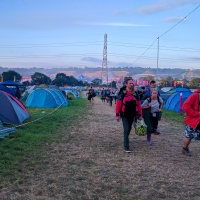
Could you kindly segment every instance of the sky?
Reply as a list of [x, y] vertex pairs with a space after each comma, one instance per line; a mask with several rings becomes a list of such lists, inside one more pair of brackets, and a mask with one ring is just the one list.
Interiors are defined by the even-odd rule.
[[[107, 46], [107, 62], [108, 68], [117, 67], [123, 68], [128, 67], [172, 68], [193, 69], [200, 69], [200, 6], [200, 0], [100, 0], [0, 0], [0, 66], [7, 68], [61, 68], [76, 67], [80, 68], [89, 67], [102, 67], [104, 54], [104, 43]], [[104, 42], [104, 37], [107, 33], [107, 41]]]

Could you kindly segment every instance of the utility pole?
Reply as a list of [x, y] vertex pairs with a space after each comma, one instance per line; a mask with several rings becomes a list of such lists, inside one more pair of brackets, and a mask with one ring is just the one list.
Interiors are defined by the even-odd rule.
[[157, 83], [158, 81], [158, 68], [159, 54], [159, 37], [156, 39], [158, 40], [157, 53]]
[[103, 84], [103, 81], [107, 81], [106, 82], [108, 88], [108, 74], [107, 59], [107, 34], [104, 34], [104, 42], [103, 57], [102, 69], [101, 76], [101, 80]]

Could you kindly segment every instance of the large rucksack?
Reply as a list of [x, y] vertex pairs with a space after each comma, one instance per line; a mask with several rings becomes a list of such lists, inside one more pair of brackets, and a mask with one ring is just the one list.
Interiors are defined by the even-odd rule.
[[126, 101], [125, 103], [123, 102], [124, 98], [126, 95], [126, 90], [120, 90], [119, 95], [118, 93], [117, 99], [122, 101], [123, 106], [124, 104], [125, 110], [124, 108], [124, 113], [121, 113], [122, 116], [129, 117], [133, 117], [137, 116], [136, 108], [137, 106], [137, 100], [139, 100], [139, 95], [136, 93], [133, 94], [133, 96], [134, 96], [136, 100]]
[[96, 95], [96, 93], [93, 89], [92, 93], [92, 97], [95, 97]]
[[110, 90], [105, 90], [105, 94], [106, 96], [110, 96]]

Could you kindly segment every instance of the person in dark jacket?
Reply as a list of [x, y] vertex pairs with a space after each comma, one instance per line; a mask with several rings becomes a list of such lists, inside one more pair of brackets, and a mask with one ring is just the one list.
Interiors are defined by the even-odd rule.
[[124, 151], [128, 153], [132, 152], [131, 151], [129, 147], [129, 136], [132, 126], [134, 120], [137, 115], [140, 120], [142, 119], [142, 110], [140, 101], [138, 96], [135, 92], [133, 88], [133, 80], [131, 79], [127, 79], [126, 81], [126, 85], [121, 88], [116, 102], [116, 119], [119, 123], [120, 118], [122, 119], [124, 131]]

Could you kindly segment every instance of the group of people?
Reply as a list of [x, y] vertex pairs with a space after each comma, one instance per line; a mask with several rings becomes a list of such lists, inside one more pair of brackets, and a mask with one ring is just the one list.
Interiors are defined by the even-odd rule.
[[105, 104], [106, 102], [109, 103], [110, 106], [112, 106], [112, 105], [113, 99], [116, 105], [116, 101], [119, 91], [117, 87], [115, 90], [111, 89], [106, 89], [102, 88], [101, 92], [101, 96], [102, 104]]
[[161, 110], [163, 102], [162, 98], [158, 95], [158, 91], [156, 88], [156, 83], [153, 79], [150, 83], [150, 87], [145, 89], [143, 86], [142, 91], [138, 92], [138, 87], [136, 84], [134, 87], [134, 83], [132, 79], [127, 79], [126, 81], [126, 85], [120, 89], [116, 105], [116, 120], [119, 121], [121, 117], [123, 123], [124, 133], [124, 151], [130, 153], [131, 151], [129, 147], [129, 135], [131, 131], [133, 124], [138, 120], [142, 120], [143, 117], [145, 123], [147, 126], [147, 142], [146, 140], [147, 145], [151, 145], [151, 135], [152, 133], [157, 134], [157, 135], [161, 133], [157, 130], [158, 126], [158, 121], [159, 121], [162, 110]]
[[[112, 105], [113, 99], [116, 105], [116, 101], [118, 94], [119, 90], [117, 88], [114, 90], [107, 88], [109, 89], [105, 89], [103, 87], [100, 93], [101, 98], [102, 102], [102, 104], [105, 104], [106, 102], [109, 103], [110, 106], [112, 106]], [[94, 97], [95, 97], [97, 92], [91, 87], [90, 88], [86, 94], [88, 99], [91, 105], [92, 104], [93, 106], [94, 102]]]
[[[131, 78], [126, 80], [126, 85], [121, 88], [117, 97], [116, 106], [115, 113], [116, 111], [116, 120], [119, 121], [121, 117], [124, 131], [124, 151], [130, 154], [131, 150], [129, 144], [129, 135], [131, 131], [134, 122], [138, 120], [142, 120], [142, 117], [147, 127], [147, 131], [146, 135], [147, 137], [146, 144], [150, 146], [151, 144], [151, 134], [159, 135], [158, 126], [159, 120], [161, 119], [162, 111], [163, 100], [160, 96], [159, 92], [156, 87], [156, 83], [153, 79], [150, 83], [149, 87], [144, 88], [144, 86], [140, 92], [138, 90], [138, 86], [134, 84], [133, 80]], [[184, 134], [184, 144], [181, 152], [185, 155], [190, 156], [192, 155], [189, 149], [189, 145], [192, 139], [200, 140], [200, 87], [184, 102], [183, 108], [186, 114], [185, 121], [186, 126]]]

